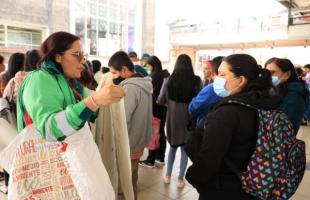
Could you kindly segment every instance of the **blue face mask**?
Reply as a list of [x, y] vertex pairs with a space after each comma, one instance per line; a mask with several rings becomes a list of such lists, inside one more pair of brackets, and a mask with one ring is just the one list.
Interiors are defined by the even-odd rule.
[[272, 76], [272, 83], [274, 86], [278, 86], [280, 84], [281, 80], [278, 76]]
[[225, 79], [221, 77], [216, 76], [213, 83], [214, 92], [220, 97], [225, 97], [229, 96], [229, 91], [225, 89], [226, 79]]

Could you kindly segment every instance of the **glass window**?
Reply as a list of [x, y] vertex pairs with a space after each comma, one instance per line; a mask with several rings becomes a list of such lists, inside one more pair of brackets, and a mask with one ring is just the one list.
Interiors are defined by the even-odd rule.
[[97, 0], [90, 0], [89, 5], [89, 7], [90, 15], [96, 17], [97, 15]]
[[27, 44], [31, 44], [31, 33], [24, 32], [10, 31], [8, 29], [8, 43], [18, 43]]
[[107, 0], [99, 0], [99, 4], [107, 5]]
[[1, 30], [0, 31], [0, 42], [4, 42], [5, 40], [5, 32]]
[[[127, 25], [128, 6], [123, 1], [117, 0], [73, 0], [75, 5], [74, 6], [74, 14], [75, 34], [79, 36], [84, 44], [87, 52], [92, 55], [96, 55], [105, 56], [109, 55], [109, 51], [115, 51], [120, 48], [126, 49], [127, 42], [122, 42], [127, 40]], [[109, 35], [106, 35], [108, 31]]]
[[107, 17], [107, 7], [105, 5], [99, 4], [99, 17], [107, 18], [105, 17]]
[[91, 55], [97, 55], [97, 19], [93, 17], [89, 18], [88, 17], [87, 24], [88, 32], [87, 36], [90, 46], [88, 47], [90, 47], [89, 51]]
[[41, 30], [37, 30], [21, 28], [17, 27], [8, 26], [7, 31], [8, 34], [7, 37], [8, 46], [10, 47], [25, 48], [31, 48], [36, 47], [40, 45], [42, 41], [42, 34]]
[[106, 38], [107, 26], [107, 24], [105, 20], [99, 19], [99, 30], [98, 37], [101, 38]]
[[112, 34], [117, 34], [118, 31], [117, 30], [118, 27], [116, 23], [112, 22], [110, 24], [110, 28], [109, 33]]
[[32, 34], [32, 45], [40, 45], [42, 41], [42, 35], [40, 34]]

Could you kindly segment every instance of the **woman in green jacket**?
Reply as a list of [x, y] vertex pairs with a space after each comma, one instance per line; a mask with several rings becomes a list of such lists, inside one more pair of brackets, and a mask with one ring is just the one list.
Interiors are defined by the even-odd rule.
[[82, 43], [79, 37], [66, 32], [56, 32], [47, 38], [42, 44], [40, 48], [41, 61], [39, 70], [34, 71], [27, 75], [23, 82], [19, 91], [17, 110], [18, 130], [20, 131], [26, 126], [33, 123], [36, 128], [45, 139], [49, 141], [61, 141], [83, 127], [85, 123], [94, 117], [98, 107], [106, 105], [120, 100], [125, 95], [123, 89], [117, 86], [111, 85], [103, 87], [90, 96], [86, 96], [84, 88], [76, 81], [81, 75], [86, 60], [86, 56], [83, 51]]

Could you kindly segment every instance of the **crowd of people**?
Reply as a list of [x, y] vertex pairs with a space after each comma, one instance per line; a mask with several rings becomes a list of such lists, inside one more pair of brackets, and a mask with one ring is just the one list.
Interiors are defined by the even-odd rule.
[[[100, 60], [88, 61], [79, 37], [65, 32], [56, 32], [51, 35], [41, 44], [40, 49], [11, 55], [6, 69], [4, 63], [4, 58], [0, 55], [0, 97], [7, 98], [14, 107], [13, 111], [16, 116], [18, 131], [22, 131], [26, 126], [33, 124], [43, 138], [49, 141], [64, 141], [87, 123], [92, 124], [91, 128], [96, 132], [95, 138], [102, 139], [100, 124], [111, 127], [106, 134], [117, 135], [120, 130], [128, 137], [122, 147], [115, 145], [111, 148], [117, 152], [122, 148], [126, 149], [128, 159], [120, 160], [114, 154], [116, 165], [130, 166], [120, 170], [126, 174], [130, 174], [130, 179], [124, 180], [120, 177], [115, 178], [111, 171], [107, 170], [118, 199], [137, 199], [139, 166], [151, 168], [156, 167], [155, 163], [166, 165], [166, 172], [163, 178], [164, 183], [170, 184], [176, 152], [179, 148], [181, 153], [177, 187], [183, 189], [187, 181], [196, 188], [200, 195], [199, 199], [259, 199], [242, 189], [241, 182], [224, 160], [229, 159], [241, 173], [246, 170], [257, 143], [257, 128], [258, 124], [257, 111], [230, 102], [238, 102], [262, 110], [278, 110], [284, 112], [291, 123], [293, 132], [296, 136], [300, 126], [310, 121], [309, 91], [310, 87], [310, 63], [301, 70], [296, 69], [291, 61], [285, 58], [270, 58], [262, 68], [252, 56], [245, 54], [235, 54], [225, 57], [219, 56], [203, 63], [204, 80], [195, 75], [191, 58], [185, 54], [179, 54], [171, 74], [163, 68], [161, 61], [156, 55], [143, 54], [140, 60], [136, 52], [118, 51], [109, 58], [108, 67], [102, 67]], [[144, 151], [153, 135], [152, 121], [154, 117], [160, 120], [158, 149], [149, 149], [146, 160], [140, 160]], [[5, 183], [0, 189], [6, 193], [10, 174], [4, 171]], [[197, 130], [201, 132], [199, 143], [191, 142]], [[107, 156], [102, 156], [103, 164], [108, 165]], [[101, 110], [117, 103], [118, 107], [110, 107], [109, 111]], [[168, 156], [165, 156], [167, 141], [169, 145]], [[100, 150], [103, 144], [95, 139]], [[189, 157], [193, 164], [187, 169]], [[116, 122], [125, 129], [117, 127]], [[126, 181], [130, 182], [130, 188]]]

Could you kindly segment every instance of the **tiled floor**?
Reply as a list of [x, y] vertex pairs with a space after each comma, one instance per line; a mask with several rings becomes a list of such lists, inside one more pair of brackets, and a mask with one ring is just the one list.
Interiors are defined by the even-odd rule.
[[[188, 184], [182, 189], [177, 189], [177, 179], [179, 162], [180, 156], [178, 152], [176, 157], [173, 174], [171, 184], [168, 185], [163, 182], [162, 178], [165, 173], [165, 166], [159, 166], [153, 169], [142, 167], [139, 168], [139, 179], [138, 184], [139, 188], [139, 192], [138, 196], [139, 200], [194, 200], [198, 199], [198, 195], [195, 189]], [[298, 137], [305, 141], [308, 144], [306, 148], [307, 156], [307, 171], [306, 171], [302, 182], [298, 190], [291, 200], [310, 200], [310, 126], [302, 127], [298, 135]], [[0, 193], [0, 200], [7, 200], [6, 196]]]

